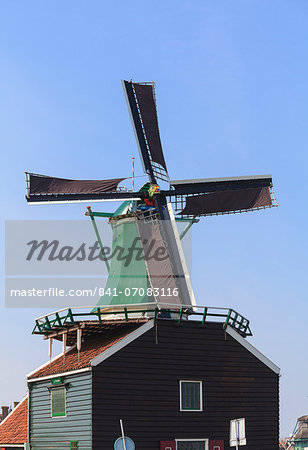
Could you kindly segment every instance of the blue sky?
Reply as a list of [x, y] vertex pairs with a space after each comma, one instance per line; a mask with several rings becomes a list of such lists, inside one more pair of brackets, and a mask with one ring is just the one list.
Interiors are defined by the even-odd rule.
[[[305, 206], [307, 176], [308, 32], [307, 25], [308, 3], [304, 1], [202, 0], [153, 2], [139, 1], [27, 1], [5, 0], [0, 4], [0, 124], [2, 221], [9, 219], [81, 219], [86, 205], [28, 207], [25, 198], [24, 170], [70, 178], [108, 178], [131, 175], [131, 156], [136, 156], [136, 173], [143, 175], [120, 82], [122, 78], [138, 81], [156, 81], [160, 130], [170, 176], [174, 179], [272, 173], [279, 208], [253, 213], [204, 219], [195, 227], [193, 235], [193, 283], [198, 303], [233, 307], [250, 319], [254, 336], [250, 341], [281, 368], [281, 420], [282, 436], [291, 433], [297, 417], [308, 413], [307, 362], [307, 210]], [[4, 308], [4, 299], [1, 306], [0, 387], [0, 404], [10, 404], [26, 393], [25, 374], [47, 360], [47, 346], [37, 337], [31, 336], [34, 317], [49, 310], [15, 310]], [[114, 204], [100, 209], [114, 209]]]

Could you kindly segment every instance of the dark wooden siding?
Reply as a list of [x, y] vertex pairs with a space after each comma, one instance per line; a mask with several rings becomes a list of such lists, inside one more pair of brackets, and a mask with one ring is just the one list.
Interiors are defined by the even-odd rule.
[[[279, 376], [254, 356], [232, 337], [223, 331], [222, 324], [210, 323], [205, 327], [194, 321], [184, 322], [179, 326], [175, 321], [159, 320], [157, 328], [157, 345], [154, 328], [93, 369], [93, 449], [111, 449], [115, 440], [120, 434], [119, 419], [123, 419], [126, 434], [135, 441], [137, 450], [159, 450], [161, 440], [172, 440], [184, 438], [196, 438], [225, 439], [225, 449], [229, 449], [229, 419], [246, 417], [247, 450], [277, 450], [279, 433]], [[203, 380], [203, 412], [180, 412], [179, 403], [179, 380]]]

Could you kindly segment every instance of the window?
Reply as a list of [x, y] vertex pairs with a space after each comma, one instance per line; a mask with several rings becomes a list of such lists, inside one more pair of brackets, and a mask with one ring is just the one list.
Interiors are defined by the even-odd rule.
[[188, 381], [180, 381], [180, 411], [202, 411], [202, 381], [192, 381], [186, 380]]
[[66, 387], [59, 387], [57, 388], [52, 388], [51, 391], [51, 409], [52, 417], [66, 416]]
[[70, 441], [70, 449], [73, 450], [78, 450], [78, 441]]
[[208, 450], [208, 439], [198, 439], [184, 440], [180, 439], [182, 440], [176, 440], [176, 449], [179, 450]]

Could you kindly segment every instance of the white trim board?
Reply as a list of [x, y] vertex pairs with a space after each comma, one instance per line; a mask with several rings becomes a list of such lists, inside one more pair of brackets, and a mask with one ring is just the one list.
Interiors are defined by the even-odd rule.
[[91, 360], [91, 366], [96, 366], [107, 359], [114, 354], [129, 344], [154, 327], [154, 320], [152, 319], [147, 322], [131, 333], [113, 345]]
[[24, 443], [20, 444], [1, 444], [0, 442], [0, 447], [11, 448], [25, 448], [25, 444]]
[[244, 347], [257, 358], [274, 372], [279, 375], [280, 373], [280, 368], [259, 351], [245, 339], [230, 326], [228, 325], [225, 331]]
[[[39, 205], [60, 204], [67, 204], [82, 203], [111, 202], [123, 202], [123, 199], [124, 198], [116, 198], [112, 199], [97, 199], [77, 200], [73, 200], [53, 201], [39, 201], [31, 202], [31, 199], [28, 203], [28, 205]], [[138, 197], [132, 197], [134, 198], [130, 198], [124, 199], [124, 201], [142, 200]]]
[[65, 372], [60, 373], [52, 374], [46, 376], [28, 379], [27, 382], [30, 383], [41, 381], [44, 381], [53, 378], [68, 376], [72, 376], [79, 373], [91, 371], [91, 367], [87, 367], [85, 368], [74, 370], [72, 370]]
[[187, 287], [190, 297], [191, 304], [196, 307], [196, 302], [192, 285], [191, 280], [186, 261], [181, 241], [176, 223], [173, 210], [171, 204], [172, 203], [167, 203], [167, 208], [171, 219], [171, 223], [173, 230], [177, 247], [177, 249], [179, 253], [180, 259], [184, 274]]

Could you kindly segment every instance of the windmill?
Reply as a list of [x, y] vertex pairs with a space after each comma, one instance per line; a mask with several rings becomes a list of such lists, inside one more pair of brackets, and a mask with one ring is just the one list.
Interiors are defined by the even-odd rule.
[[[108, 299], [109, 304], [156, 302], [162, 304], [166, 302], [165, 292], [171, 293], [167, 298], [169, 304], [193, 306], [195, 302], [192, 288], [180, 240], [190, 226], [200, 217], [251, 211], [277, 206], [273, 192], [271, 175], [244, 176], [225, 178], [170, 180], [159, 134], [154, 83], [137, 83], [130, 81], [122, 81], [124, 91], [144, 171], [150, 180], [137, 192], [119, 186], [126, 177], [100, 180], [74, 180], [51, 177], [26, 172], [27, 190], [26, 200], [30, 204], [40, 204], [115, 201], [124, 202], [114, 213], [96, 213], [88, 206], [86, 214], [91, 217], [98, 240], [103, 249], [94, 217], [108, 217], [114, 233], [124, 241], [130, 241], [139, 236], [139, 248], [146, 254], [150, 242], [155, 242], [156, 247], [164, 248], [167, 256], [163, 261], [148, 260], [134, 267], [138, 273], [135, 277], [127, 273], [125, 267], [114, 259], [106, 263], [109, 273], [107, 287], [121, 291], [130, 283], [139, 286], [138, 295], [129, 300], [118, 295]], [[187, 222], [184, 232], [180, 237], [175, 221]], [[161, 189], [159, 182], [167, 185], [167, 189]], [[101, 299], [99, 304], [103, 304], [106, 299]]]

